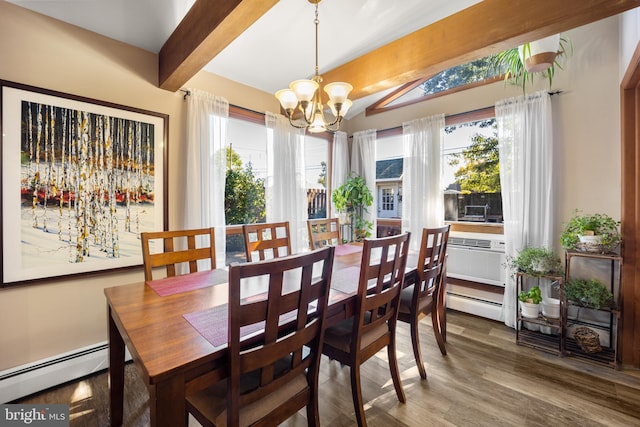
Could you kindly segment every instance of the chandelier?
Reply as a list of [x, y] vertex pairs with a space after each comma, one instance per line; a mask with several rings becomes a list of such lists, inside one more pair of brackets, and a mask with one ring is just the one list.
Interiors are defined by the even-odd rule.
[[[325, 107], [322, 102], [322, 97], [320, 89], [323, 78], [319, 75], [318, 60], [318, 5], [321, 0], [308, 0], [310, 4], [315, 4], [315, 17], [314, 21], [315, 27], [315, 74], [312, 79], [297, 80], [291, 83], [288, 89], [279, 90], [275, 94], [286, 114], [291, 125], [296, 128], [306, 129], [311, 133], [317, 133], [326, 131], [333, 132], [338, 130], [343, 118], [352, 104], [348, 96], [353, 87], [349, 83], [339, 82], [329, 83], [323, 87], [328, 96], [327, 104], [333, 115], [334, 120], [328, 120], [324, 113]], [[296, 108], [300, 111], [302, 118], [298, 119], [293, 117]]]

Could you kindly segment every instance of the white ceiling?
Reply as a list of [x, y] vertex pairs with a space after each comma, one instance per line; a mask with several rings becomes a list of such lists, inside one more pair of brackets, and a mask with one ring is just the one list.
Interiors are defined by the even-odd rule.
[[[204, 69], [219, 75], [269, 93], [287, 86], [291, 81], [312, 76], [315, 64], [314, 5], [305, 0], [280, 0], [275, 6], [210, 62]], [[323, 0], [319, 6], [319, 62], [320, 74], [478, 2], [480, 0]], [[194, 0], [47, 0], [35, 1], [7, 0], [12, 3], [149, 51], [157, 53], [194, 2]], [[362, 110], [373, 101], [371, 97], [357, 101], [350, 116]], [[376, 99], [384, 94], [377, 94]]]

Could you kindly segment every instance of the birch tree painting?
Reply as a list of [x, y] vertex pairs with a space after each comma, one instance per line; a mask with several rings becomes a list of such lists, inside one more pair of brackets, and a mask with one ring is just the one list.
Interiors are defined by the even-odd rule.
[[35, 102], [21, 101], [22, 128], [20, 153], [21, 243], [23, 267], [46, 260], [76, 264], [96, 259], [115, 259], [140, 253], [139, 233], [152, 227], [154, 204], [154, 134], [156, 130], [153, 124]]

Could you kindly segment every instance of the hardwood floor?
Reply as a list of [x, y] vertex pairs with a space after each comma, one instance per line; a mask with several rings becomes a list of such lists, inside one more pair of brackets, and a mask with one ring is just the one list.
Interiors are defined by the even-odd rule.
[[[372, 427], [407, 426], [640, 426], [640, 371], [618, 371], [569, 358], [562, 358], [515, 344], [515, 332], [500, 323], [449, 310], [448, 319], [447, 356], [441, 356], [434, 339], [429, 316], [422, 321], [421, 332], [423, 355], [426, 361], [427, 380], [420, 380], [412, 353], [408, 325], [398, 324], [398, 357], [407, 403], [403, 405], [397, 401], [384, 350], [362, 366], [363, 393], [368, 424]], [[101, 373], [12, 403], [70, 403], [71, 426], [108, 426], [108, 389], [106, 373]], [[321, 369], [320, 408], [322, 425], [343, 427], [355, 425], [348, 368], [324, 358]], [[148, 394], [132, 364], [126, 367], [125, 427], [148, 426], [149, 414], [147, 403]], [[283, 425], [290, 427], [306, 426], [305, 412], [301, 411]], [[190, 426], [200, 425], [191, 418]]]

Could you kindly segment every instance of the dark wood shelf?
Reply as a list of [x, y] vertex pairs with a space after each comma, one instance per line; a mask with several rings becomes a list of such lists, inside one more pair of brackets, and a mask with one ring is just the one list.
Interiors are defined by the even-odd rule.
[[558, 335], [546, 334], [541, 332], [533, 331], [523, 328], [521, 328], [518, 333], [518, 344], [561, 356], [563, 355], [563, 351], [560, 350], [561, 346], [561, 336], [559, 331]]
[[578, 344], [574, 339], [565, 339], [565, 350], [567, 356], [578, 358], [585, 361], [601, 365], [607, 365], [616, 369], [618, 369], [619, 365], [616, 359], [616, 353], [614, 349], [605, 347], [602, 347], [602, 351], [595, 353], [588, 353], [582, 350]]
[[[565, 305], [565, 330], [563, 335], [565, 339], [564, 348], [568, 356], [575, 357], [585, 361], [619, 369], [618, 353], [617, 349], [619, 325], [621, 313], [617, 308], [607, 307], [596, 309], [568, 301]], [[571, 250], [567, 250], [565, 254], [566, 262], [566, 281], [571, 280], [571, 262], [574, 257], [608, 262], [610, 270], [610, 277], [609, 290], [614, 294], [614, 303], [619, 304], [619, 293], [622, 282], [622, 269], [623, 259], [621, 255], [614, 252], [602, 253], [586, 252]], [[568, 327], [580, 325], [609, 332], [609, 347], [603, 347], [602, 351], [595, 353], [588, 353], [582, 350], [578, 344], [568, 333]], [[576, 318], [568, 318], [569, 307], [576, 307], [601, 312], [608, 313], [609, 320], [605, 323]]]
[[[564, 354], [564, 334], [566, 329], [564, 325], [565, 314], [565, 310], [562, 297], [562, 291], [564, 279], [562, 276], [553, 275], [531, 276], [523, 272], [516, 272], [516, 302], [517, 306], [516, 327], [516, 343], [561, 356]], [[558, 283], [560, 291], [560, 317], [556, 319], [552, 318], [548, 318], [539, 313], [538, 318], [526, 318], [521, 315], [520, 306], [517, 296], [524, 287], [526, 278], [541, 279], [549, 280], [552, 283]], [[549, 328], [558, 334], [547, 334], [543, 332], [534, 331], [527, 329], [526, 323], [536, 325], [542, 328]]]

